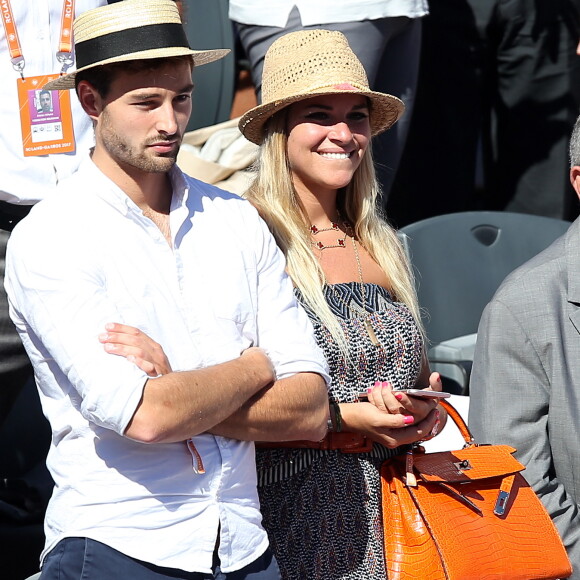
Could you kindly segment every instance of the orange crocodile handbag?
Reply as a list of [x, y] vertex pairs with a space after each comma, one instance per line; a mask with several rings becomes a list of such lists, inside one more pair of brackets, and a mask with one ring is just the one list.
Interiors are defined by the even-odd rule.
[[520, 472], [526, 468], [513, 457], [515, 448], [505, 445], [477, 445], [458, 411], [445, 400], [442, 405], [458, 426], [467, 445], [460, 451], [425, 453], [422, 447], [415, 447], [405, 455], [385, 461], [381, 467], [383, 524], [385, 532], [385, 555], [389, 580], [511, 580], [564, 579], [571, 574], [572, 568], [559, 535], [543, 505]]

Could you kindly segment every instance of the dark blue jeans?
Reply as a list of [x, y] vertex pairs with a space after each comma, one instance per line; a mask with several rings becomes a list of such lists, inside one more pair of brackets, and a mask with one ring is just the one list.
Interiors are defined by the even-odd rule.
[[65, 538], [46, 556], [40, 580], [161, 580], [165, 579], [192, 580], [280, 580], [281, 577], [277, 563], [270, 550], [249, 565], [240, 570], [226, 574], [221, 571], [218, 560], [214, 557], [213, 574], [186, 572], [178, 569], [162, 567], [131, 558], [104, 544], [87, 538]]

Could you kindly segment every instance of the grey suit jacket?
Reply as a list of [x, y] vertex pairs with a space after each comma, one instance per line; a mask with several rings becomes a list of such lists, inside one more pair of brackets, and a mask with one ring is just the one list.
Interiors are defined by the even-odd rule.
[[548, 248], [509, 275], [486, 308], [480, 323], [471, 382], [469, 424], [476, 438], [483, 443], [505, 443], [517, 448], [516, 456], [527, 467], [523, 474], [543, 501], [561, 534], [574, 568], [572, 578], [580, 580], [580, 280], [580, 219], [575, 221], [566, 233]]

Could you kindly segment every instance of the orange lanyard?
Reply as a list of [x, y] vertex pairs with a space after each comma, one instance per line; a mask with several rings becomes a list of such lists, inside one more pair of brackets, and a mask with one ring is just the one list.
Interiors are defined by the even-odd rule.
[[[2, 19], [11, 59], [14, 69], [19, 72], [22, 77], [25, 64], [17, 29], [12, 10], [10, 0], [1, 0], [0, 4], [2, 15]], [[63, 0], [63, 9], [62, 13], [59, 43], [59, 49], [57, 53], [57, 59], [62, 65], [62, 69], [61, 73], [65, 73], [68, 68], [73, 64], [72, 51], [72, 23], [74, 19], [74, 6], [75, 0]]]

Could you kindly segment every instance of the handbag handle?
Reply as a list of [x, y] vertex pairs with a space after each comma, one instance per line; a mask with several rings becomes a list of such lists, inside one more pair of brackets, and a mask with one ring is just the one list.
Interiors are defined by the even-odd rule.
[[445, 410], [457, 426], [463, 438], [467, 445], [475, 445], [475, 441], [466, 423], [459, 412], [455, 408], [452, 404], [444, 400], [440, 400], [439, 403]]

